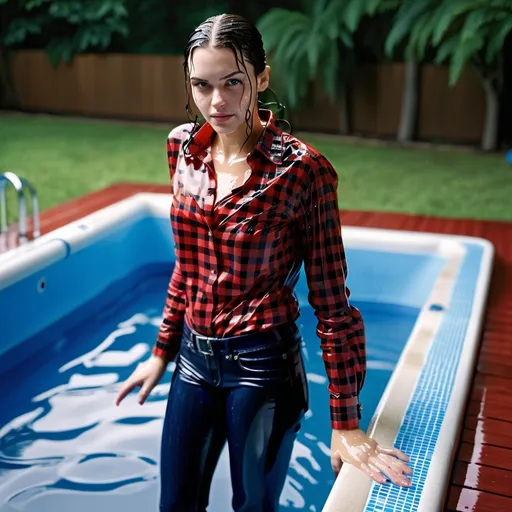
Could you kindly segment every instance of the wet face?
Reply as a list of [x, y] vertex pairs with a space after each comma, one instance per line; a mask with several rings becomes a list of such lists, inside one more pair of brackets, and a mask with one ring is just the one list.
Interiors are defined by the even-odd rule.
[[245, 131], [247, 110], [254, 112], [257, 101], [257, 93], [265, 90], [268, 85], [268, 67], [259, 77], [255, 76], [254, 67], [244, 59], [247, 70], [247, 75], [243, 66], [239, 65], [231, 48], [215, 48], [208, 46], [203, 48], [196, 48], [192, 53], [189, 63], [189, 72], [191, 88], [194, 101], [206, 121], [210, 123], [217, 133], [230, 134], [241, 128]]

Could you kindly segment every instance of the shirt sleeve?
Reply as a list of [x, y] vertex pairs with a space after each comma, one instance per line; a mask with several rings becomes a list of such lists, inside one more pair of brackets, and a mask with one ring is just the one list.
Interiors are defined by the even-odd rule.
[[320, 340], [322, 355], [329, 383], [331, 422], [333, 429], [352, 429], [358, 427], [360, 416], [359, 394], [363, 386], [366, 372], [366, 349], [364, 324], [360, 312], [349, 303], [350, 292], [346, 285], [347, 266], [342, 236], [337, 194], [337, 174], [329, 162], [323, 158], [312, 159], [310, 171], [309, 189], [305, 196], [305, 226], [303, 226], [305, 255], [305, 268], [309, 290], [308, 298], [317, 318], [317, 334]]
[[163, 318], [152, 353], [167, 360], [173, 360], [176, 356], [179, 350], [182, 333], [186, 302], [185, 299], [185, 286], [178, 262], [176, 262], [168, 287], [167, 296], [163, 312]]
[[[186, 306], [185, 286], [185, 282], [180, 269], [179, 262], [176, 261], [170, 280], [168, 287], [166, 300], [163, 311], [163, 319], [158, 332], [156, 342], [153, 348], [152, 353], [167, 360], [173, 360], [178, 353], [181, 340]], [[184, 132], [183, 127], [179, 127], [171, 131], [167, 139], [167, 156], [172, 188]]]

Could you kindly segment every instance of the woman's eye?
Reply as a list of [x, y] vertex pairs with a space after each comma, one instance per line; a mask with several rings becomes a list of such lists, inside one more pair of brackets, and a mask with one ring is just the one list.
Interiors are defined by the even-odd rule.
[[227, 82], [228, 86], [234, 86], [238, 85], [242, 83], [241, 80], [237, 79], [229, 79]]
[[208, 85], [208, 83], [206, 82], [196, 82], [192, 84], [195, 87], [202, 89], [206, 88]]

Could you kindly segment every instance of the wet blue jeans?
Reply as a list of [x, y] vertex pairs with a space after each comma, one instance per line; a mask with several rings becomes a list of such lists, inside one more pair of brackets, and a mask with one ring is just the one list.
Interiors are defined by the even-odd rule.
[[301, 337], [294, 323], [269, 332], [238, 337], [212, 340], [198, 336], [186, 326], [169, 396], [163, 429], [161, 451], [161, 483], [160, 512], [204, 512], [207, 506], [213, 473], [224, 445], [228, 442], [233, 496], [232, 505], [235, 512], [276, 512], [279, 507], [279, 498], [284, 485], [294, 442], [307, 406], [307, 383], [301, 353]]

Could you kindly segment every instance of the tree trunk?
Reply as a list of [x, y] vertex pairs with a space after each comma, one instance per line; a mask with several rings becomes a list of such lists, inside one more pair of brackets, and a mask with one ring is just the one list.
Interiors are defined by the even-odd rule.
[[417, 122], [418, 100], [418, 88], [420, 64], [415, 58], [410, 58], [405, 65], [405, 78], [400, 121], [398, 130], [397, 139], [400, 142], [407, 142], [412, 141], [414, 136]]
[[340, 123], [339, 127], [341, 135], [348, 135], [350, 132], [350, 110], [349, 91], [348, 80], [344, 77], [340, 79], [339, 90], [339, 95], [338, 99], [339, 103], [339, 115]]
[[12, 83], [11, 72], [10, 53], [9, 48], [4, 45], [3, 41], [10, 23], [15, 19], [22, 16], [24, 7], [21, 7], [21, 2], [14, 2], [4, 2], [0, 7], [0, 38], [0, 108], [17, 108], [19, 104], [18, 98], [14, 87]]
[[486, 111], [481, 146], [484, 151], [495, 151], [498, 147], [499, 108], [500, 106], [499, 93], [492, 79], [487, 78], [482, 80], [486, 98]]
[[485, 93], [486, 101], [486, 111], [481, 143], [482, 150], [487, 151], [492, 151], [497, 149], [499, 144], [499, 119], [500, 97], [504, 82], [504, 78], [503, 55], [500, 53], [492, 65], [484, 64], [482, 59], [473, 58], [472, 63], [480, 78]]
[[9, 57], [5, 48], [0, 44], [0, 108], [19, 108], [19, 101], [15, 89], [12, 84], [11, 78]]

